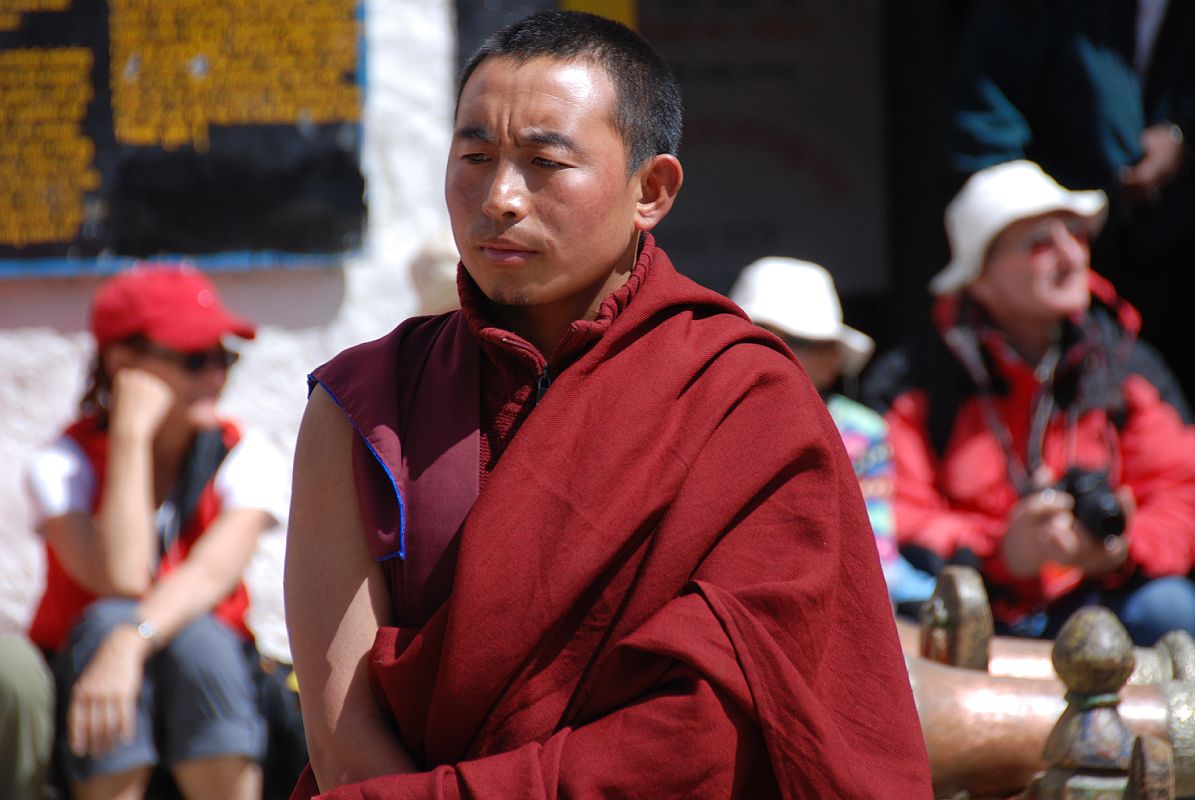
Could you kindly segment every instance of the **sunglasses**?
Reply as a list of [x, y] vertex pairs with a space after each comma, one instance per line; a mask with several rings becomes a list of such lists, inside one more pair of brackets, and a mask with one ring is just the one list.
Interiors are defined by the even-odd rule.
[[240, 354], [235, 351], [219, 346], [204, 351], [182, 352], [151, 343], [147, 343], [142, 349], [147, 354], [160, 359], [172, 362], [186, 372], [192, 374], [199, 374], [209, 367], [227, 370], [233, 366], [240, 358]]
[[1068, 236], [1078, 242], [1085, 245], [1089, 244], [1090, 236], [1089, 224], [1085, 220], [1075, 218], [1061, 219], [1054, 218], [1042, 223], [1027, 231], [1018, 239], [1008, 243], [1010, 248], [1020, 252], [1029, 254], [1047, 252], [1057, 245], [1056, 234], [1060, 225]]

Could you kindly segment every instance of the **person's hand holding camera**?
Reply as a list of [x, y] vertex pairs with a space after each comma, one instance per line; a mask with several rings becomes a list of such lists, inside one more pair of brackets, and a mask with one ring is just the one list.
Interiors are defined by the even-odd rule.
[[[1072, 514], [1073, 500], [1068, 493], [1058, 491], [1048, 485], [1044, 488], [1030, 493], [1019, 500], [1010, 513], [1007, 532], [1001, 543], [1004, 559], [1012, 576], [1023, 579], [1035, 576], [1046, 562], [1072, 563], [1080, 551], [1082, 534], [1076, 530]], [[1038, 481], [1048, 484], [1053, 481]]]
[[[1048, 468], [1042, 467], [1033, 475], [1035, 490], [1024, 496], [1014, 507], [1010, 515], [1007, 533], [1002, 541], [1002, 552], [1010, 572], [1017, 578], [1033, 578], [1047, 562], [1077, 567], [1089, 576], [1100, 576], [1120, 569], [1128, 555], [1127, 523], [1136, 507], [1131, 489], [1125, 485], [1114, 490], [1108, 489], [1105, 473], [1071, 469], [1060, 482]], [[1095, 532], [1083, 521], [1088, 518], [1101, 529]]]

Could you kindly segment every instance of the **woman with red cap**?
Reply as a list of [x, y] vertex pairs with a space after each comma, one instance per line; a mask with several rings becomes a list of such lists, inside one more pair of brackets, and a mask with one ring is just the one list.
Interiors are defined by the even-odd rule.
[[226, 337], [254, 338], [253, 324], [225, 310], [208, 278], [194, 269], [144, 266], [123, 273], [102, 284], [93, 301], [91, 327], [97, 341], [97, 355], [78, 418], [57, 441], [37, 453], [28, 476], [39, 529], [47, 544], [47, 585], [28, 634], [50, 656], [58, 682], [58, 748], [65, 775], [76, 798], [143, 797], [155, 766], [167, 768], [184, 797], [259, 798], [265, 730], [256, 699], [252, 638], [243, 620], [249, 600], [241, 578], [260, 533], [275, 523], [285, 498], [286, 470], [277, 468], [272, 451], [217, 414], [217, 402], [237, 355], [223, 345]]

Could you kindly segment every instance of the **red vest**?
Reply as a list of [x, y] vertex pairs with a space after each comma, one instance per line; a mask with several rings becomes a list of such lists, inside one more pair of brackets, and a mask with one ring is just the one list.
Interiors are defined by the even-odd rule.
[[[46, 588], [29, 630], [29, 639], [46, 651], [57, 651], [66, 645], [69, 633], [80, 613], [98, 597], [74, 580], [61, 565], [52, 547], [46, 545]], [[185, 522], [178, 538], [161, 560], [158, 575], [164, 575], [185, 560], [191, 548], [220, 512], [220, 500], [214, 490], [214, 477], [207, 483], [191, 516]], [[98, 428], [94, 418], [88, 417], [77, 421], [66, 430], [66, 435], [78, 444], [86, 456], [96, 478], [94, 493], [91, 502], [91, 512], [96, 512], [103, 491], [109, 440], [106, 432]], [[248, 595], [243, 582], [238, 582], [234, 591], [213, 609], [213, 614], [242, 638], [249, 640], [253, 637], [243, 621], [248, 605]], [[233, 424], [227, 422], [222, 425], [225, 446], [230, 449], [240, 440], [240, 433]]]

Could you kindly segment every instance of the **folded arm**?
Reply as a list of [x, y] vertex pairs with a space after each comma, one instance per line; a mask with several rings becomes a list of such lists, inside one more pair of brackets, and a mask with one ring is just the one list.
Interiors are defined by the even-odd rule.
[[583, 726], [562, 729], [544, 741], [529, 743], [515, 749], [414, 774], [384, 776], [368, 782], [346, 785], [319, 796], [331, 800], [401, 800], [405, 798], [473, 798], [481, 800], [619, 796], [706, 797], [756, 796], [773, 781], [758, 730], [744, 712], [689, 668], [677, 665], [664, 674], [650, 694]]

